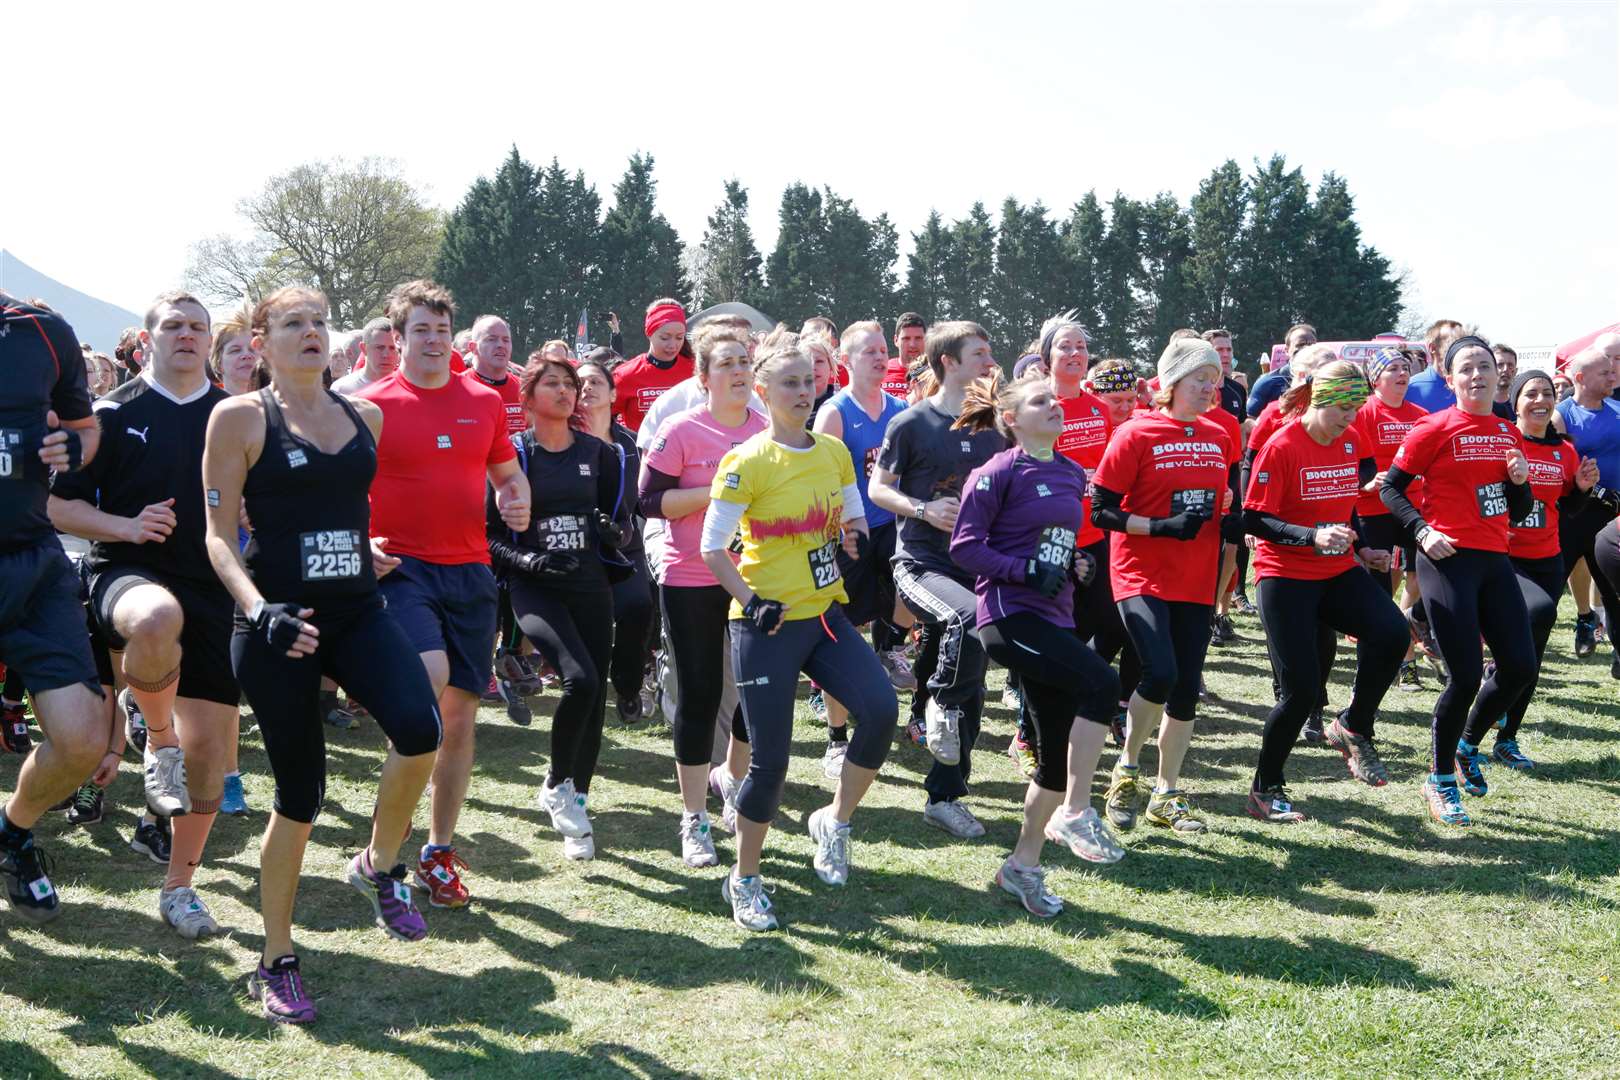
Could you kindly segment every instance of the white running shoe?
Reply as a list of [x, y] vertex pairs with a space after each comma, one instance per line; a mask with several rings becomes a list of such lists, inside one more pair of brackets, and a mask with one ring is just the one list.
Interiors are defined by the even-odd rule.
[[595, 850], [593, 836], [588, 833], [582, 837], [573, 837], [565, 836], [562, 843], [564, 857], [572, 861], [588, 861], [594, 859]]
[[937, 697], [930, 696], [925, 706], [926, 740], [927, 748], [936, 760], [945, 765], [957, 765], [960, 760], [960, 723], [962, 710], [955, 708], [946, 709], [939, 705]]
[[709, 788], [722, 802], [721, 827], [728, 832], [735, 833], [737, 816], [736, 801], [742, 781], [732, 779], [725, 765], [711, 767], [709, 774]]
[[1062, 913], [1063, 901], [1045, 887], [1046, 868], [1039, 866], [1028, 868], [1016, 866], [1010, 856], [996, 871], [995, 881], [1002, 889], [1017, 898], [1028, 912], [1041, 918], [1050, 918]]
[[152, 813], [161, 817], [181, 816], [190, 812], [191, 802], [187, 782], [183, 750], [179, 746], [167, 747], [155, 747], [148, 742], [144, 755], [145, 774], [144, 788], [147, 804]]
[[824, 776], [835, 780], [841, 777], [848, 748], [848, 742], [837, 742], [829, 741], [822, 760]]
[[837, 823], [833, 817], [831, 807], [824, 807], [812, 813], [808, 820], [808, 832], [816, 843], [816, 851], [813, 857], [813, 867], [820, 878], [825, 884], [841, 886], [847, 882], [849, 874], [849, 857], [850, 825]]
[[159, 908], [162, 919], [184, 938], [193, 940], [219, 933], [220, 926], [191, 887], [181, 887], [176, 889], [160, 891]]
[[722, 896], [732, 908], [734, 921], [743, 928], [757, 932], [778, 929], [778, 922], [773, 911], [773, 906], [767, 894], [769, 890], [758, 875], [746, 878], [737, 876], [734, 869], [722, 880]]
[[573, 782], [570, 778], [554, 788], [543, 784], [539, 798], [540, 806], [551, 818], [552, 827], [565, 837], [577, 839], [590, 836], [591, 826], [585, 809], [586, 797], [576, 792]]
[[1089, 806], [1080, 815], [1069, 817], [1061, 806], [1053, 815], [1043, 832], [1047, 840], [1067, 846], [1074, 855], [1090, 862], [1108, 864], [1120, 861], [1126, 853], [1109, 827], [1100, 817], [1094, 807]]
[[706, 810], [696, 813], [683, 813], [679, 830], [683, 861], [689, 866], [694, 868], [717, 865], [717, 856], [710, 830], [710, 820]]
[[926, 823], [942, 830], [959, 839], [973, 839], [985, 835], [985, 828], [964, 804], [957, 800], [944, 800], [926, 804], [923, 814]]

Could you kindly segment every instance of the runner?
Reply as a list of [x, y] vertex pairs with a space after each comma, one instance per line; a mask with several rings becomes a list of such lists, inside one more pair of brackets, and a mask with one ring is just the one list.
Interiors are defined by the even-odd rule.
[[912, 367], [920, 361], [924, 362], [927, 324], [920, 314], [913, 312], [904, 312], [897, 318], [894, 328], [894, 346], [897, 354], [887, 363], [882, 386], [883, 392], [905, 402], [910, 384]]
[[387, 379], [399, 368], [399, 349], [392, 323], [386, 316], [380, 316], [369, 321], [361, 332], [364, 346], [364, 363], [345, 377], [334, 382], [331, 387], [333, 391], [346, 396], [353, 396], [366, 387]]
[[[770, 409], [771, 427], [724, 455], [715, 477], [700, 539], [704, 562], [729, 594], [734, 666], [752, 751], [748, 772], [737, 794], [737, 863], [721, 884], [736, 923], [750, 930], [771, 930], [778, 924], [760, 874], [760, 855], [787, 776], [797, 674], [809, 674], [859, 717], [832, 804], [810, 814], [807, 827], [816, 845], [813, 866], [824, 883], [842, 886], [849, 876], [850, 819], [886, 758], [897, 717], [895, 693], [878, 661], [838, 606], [846, 598], [834, 551], [841, 545], [850, 557], [858, 558], [867, 533], [850, 453], [836, 439], [804, 430], [805, 419], [814, 401], [811, 359], [796, 346], [761, 352], [754, 366], [756, 388]], [[734, 564], [728, 549], [733, 535], [741, 535], [741, 558]]]
[[1005, 440], [993, 429], [971, 432], [953, 430], [969, 385], [996, 370], [987, 333], [975, 322], [957, 321], [935, 324], [927, 334], [926, 360], [939, 389], [931, 396], [907, 409], [890, 422], [867, 488], [872, 502], [900, 518], [893, 574], [902, 599], [920, 621], [942, 625], [937, 665], [926, 683], [926, 747], [935, 760], [925, 780], [924, 821], [964, 840], [984, 835], [984, 827], [960, 800], [968, 793], [972, 750], [979, 734], [983, 706], [986, 658], [977, 633], [974, 576], [956, 564], [949, 552], [949, 537], [954, 527], [967, 474], [1005, 448]]
[[[1172, 339], [1158, 361], [1158, 409], [1127, 423], [1109, 445], [1092, 483], [1092, 520], [1113, 534], [1110, 551], [1113, 594], [1144, 671], [1129, 704], [1126, 738], [1107, 795], [1107, 814], [1115, 828], [1133, 829], [1145, 800], [1147, 821], [1184, 834], [1204, 831], [1205, 823], [1179, 785], [1181, 769], [1192, 738], [1204, 657], [1209, 638], [1221, 540], [1218, 516], [1230, 508], [1227, 473], [1236, 449], [1220, 426], [1203, 415], [1215, 399], [1220, 380], [1219, 357], [1207, 343], [1195, 338]], [[1158, 727], [1159, 777], [1148, 798], [1139, 774], [1139, 755], [1154, 727]]]
[[[1253, 610], [1247, 599], [1245, 583], [1247, 577], [1249, 548], [1246, 543], [1223, 539], [1221, 573], [1216, 596], [1216, 612], [1212, 629], [1211, 645], [1223, 645], [1238, 639], [1230, 615], [1231, 601], [1236, 596], [1239, 611], [1252, 614]], [[1251, 427], [1246, 414], [1247, 385], [1234, 377], [1232, 341], [1230, 331], [1219, 327], [1198, 335], [1215, 349], [1221, 361], [1223, 378], [1219, 393], [1219, 407], [1237, 423], [1240, 451], [1244, 442], [1243, 433]], [[1233, 471], [1230, 484], [1234, 492], [1234, 506], [1242, 502], [1241, 466]], [[1238, 515], [1233, 515], [1234, 526], [1242, 520]], [[1210, 417], [1217, 420], [1218, 415], [1212, 410]]]
[[686, 337], [686, 312], [673, 298], [661, 298], [648, 305], [644, 321], [644, 331], [648, 341], [648, 351], [626, 362], [615, 371], [614, 416], [632, 432], [638, 431], [649, 409], [664, 392], [692, 376], [694, 367], [692, 346]]
[[89, 776], [109, 763], [111, 735], [94, 664], [84, 632], [84, 617], [72, 568], [46, 512], [51, 473], [70, 473], [95, 460], [100, 440], [74, 330], [58, 315], [0, 292], [0, 365], [7, 375], [0, 383], [0, 656], [23, 680], [46, 738], [21, 762], [14, 792], [0, 811], [0, 870], [11, 909], [30, 923], [43, 923], [60, 915], [60, 897], [47, 872], [48, 861], [31, 830], [48, 809], [73, 794]]
[[1451, 342], [1465, 333], [1463, 325], [1456, 320], [1440, 319], [1432, 323], [1425, 332], [1425, 342], [1431, 362], [1425, 370], [1412, 376], [1407, 393], [1408, 400], [1431, 413], [1442, 411], [1456, 404], [1456, 398], [1450, 386], [1450, 376], [1444, 357]]
[[[398, 940], [419, 941], [428, 932], [405, 884], [407, 867], [396, 859], [411, 816], [431, 773], [442, 728], [427, 672], [411, 655], [410, 642], [382, 605], [369, 546], [370, 512], [367, 495], [376, 466], [383, 413], [368, 400], [349, 401], [323, 388], [321, 375], [328, 344], [326, 299], [320, 292], [297, 286], [276, 290], [256, 306], [251, 321], [255, 347], [264, 355], [272, 380], [269, 388], [223, 403], [210, 419], [203, 468], [208, 507], [208, 556], [239, 608], [230, 658], [259, 723], [275, 784], [275, 804], [260, 848], [260, 893], [265, 942], [249, 987], [269, 1020], [302, 1024], [315, 1019], [316, 1007], [304, 983], [292, 939], [292, 914], [306, 848], [325, 793], [326, 750], [319, 695], [324, 674], [361, 696], [389, 740], [367, 845], [348, 863], [347, 881], [370, 901], [377, 926]], [[256, 526], [248, 551], [239, 555], [236, 528], [243, 507]]]
[[[389, 296], [388, 313], [402, 355], [396, 376], [368, 386], [356, 395], [379, 406], [391, 436], [378, 447], [377, 473], [371, 487], [373, 547], [385, 551], [378, 564], [379, 588], [389, 611], [421, 657], [438, 702], [443, 735], [433, 769], [430, 829], [414, 873], [435, 907], [462, 907], [471, 897], [458, 872], [467, 865], [454, 848], [454, 833], [472, 772], [477, 698], [488, 682], [497, 621], [497, 588], [490, 568], [484, 521], [484, 478], [492, 485], [503, 522], [518, 533], [529, 526], [529, 488], [507, 434], [504, 406], [495, 390], [452, 374], [449, 355], [455, 302], [448, 291], [430, 281], [418, 280], [397, 286]], [[431, 513], [423, 508], [424, 497], [432, 499]]]
[[1248, 800], [1249, 815], [1271, 823], [1290, 823], [1305, 820], [1285, 786], [1284, 766], [1309, 714], [1318, 706], [1321, 683], [1316, 643], [1296, 628], [1323, 623], [1356, 639], [1357, 665], [1351, 701], [1326, 732], [1326, 741], [1344, 755], [1353, 776], [1376, 788], [1389, 780], [1373, 739], [1376, 710], [1396, 675], [1409, 640], [1404, 621], [1388, 593], [1356, 561], [1375, 573], [1386, 572], [1392, 553], [1358, 541], [1353, 519], [1364, 477], [1370, 480], [1376, 467], [1354, 427], [1369, 390], [1359, 367], [1343, 360], [1318, 366], [1309, 382], [1293, 387], [1280, 399], [1283, 415], [1299, 421], [1285, 424], [1265, 446], [1252, 468], [1244, 515], [1245, 529], [1260, 539], [1256, 551], [1259, 609], [1280, 694], [1265, 723], [1259, 760]]
[[208, 381], [206, 364], [211, 342], [209, 313], [199, 300], [185, 292], [160, 295], [144, 316], [144, 372], [94, 405], [103, 433], [102, 452], [88, 469], [56, 480], [50, 502], [53, 523], [63, 531], [93, 541], [83, 561], [94, 617], [110, 650], [121, 654], [122, 672], [146, 724], [145, 794], [152, 812], [174, 819], [171, 856], [157, 904], [164, 921], [183, 937], [194, 939], [221, 929], [191, 885], [222, 800], [229, 743], [238, 737], [240, 693], [229, 662], [233, 601], [208, 564], [202, 477], [203, 446], [210, 413], [229, 396]]
[[629, 567], [621, 553], [634, 532], [617, 448], [571, 426], [577, 412], [580, 384], [577, 372], [568, 361], [542, 360], [527, 366], [522, 378], [521, 405], [532, 417], [532, 427], [514, 441], [530, 490], [536, 494], [527, 530], [508, 527], [491, 488], [486, 507], [487, 540], [495, 565], [508, 578], [517, 623], [561, 678], [562, 696], [552, 717], [550, 767], [540, 793], [540, 804], [563, 839], [564, 856], [578, 860], [593, 859], [595, 850], [587, 800], [600, 751], [613, 630], [609, 559], [628, 577]]
[[838, 365], [836, 357], [838, 351], [834, 337], [819, 332], [800, 336], [800, 345], [811, 356], [815, 381], [815, 392], [814, 409], [811, 421], [813, 425], [822, 408], [840, 389], [848, 384], [848, 373]]
[[1015, 848], [995, 873], [995, 881], [1034, 915], [1051, 918], [1062, 911], [1064, 903], [1047, 888], [1039, 857], [1052, 820], [1083, 843], [1084, 856], [1095, 862], [1117, 862], [1125, 853], [1091, 807], [1080, 821], [1057, 813], [1070, 772], [1086, 788], [1096, 771], [1119, 690], [1117, 676], [1075, 631], [1076, 587], [1087, 586], [1100, 568], [1077, 543], [1085, 507], [1086, 471], [1053, 448], [1067, 432], [1066, 410], [1047, 380], [1038, 376], [1001, 388], [998, 379], [980, 380], [968, 389], [956, 428], [969, 432], [993, 426], [1017, 445], [997, 454], [969, 475], [949, 549], [958, 564], [976, 574], [976, 626], [989, 656], [1020, 676], [1021, 696], [1029, 716], [1036, 767], [1025, 794], [1023, 822]]
[[1275, 402], [1297, 379], [1292, 370], [1293, 358], [1302, 350], [1317, 343], [1317, 333], [1314, 327], [1306, 323], [1299, 323], [1289, 328], [1284, 339], [1290, 362], [1275, 370], [1262, 375], [1255, 383], [1250, 392], [1247, 403], [1247, 414], [1250, 419], [1257, 420], [1266, 406]]
[[[1493, 721], [1518, 699], [1535, 674], [1534, 642], [1517, 576], [1507, 557], [1509, 522], [1525, 520], [1533, 507], [1528, 465], [1518, 430], [1491, 415], [1497, 371], [1489, 345], [1475, 335], [1453, 340], [1442, 360], [1458, 404], [1423, 419], [1408, 433], [1385, 477], [1380, 496], [1399, 521], [1414, 532], [1419, 549], [1417, 572], [1428, 617], [1449, 675], [1433, 714], [1431, 773], [1422, 786], [1429, 814], [1440, 823], [1464, 827], [1470, 823], [1459, 793], [1457, 767], [1462, 767], [1462, 789], [1478, 797], [1488, 790], [1475, 758], [1458, 753], [1470, 707]], [[1482, 676], [1482, 635], [1496, 663], [1496, 679], [1475, 704]], [[1407, 492], [1416, 477], [1425, 479], [1425, 499], [1420, 511]]]
[[710, 768], [727, 661], [729, 595], [702, 557], [700, 542], [712, 485], [721, 460], [769, 425], [750, 405], [753, 378], [745, 339], [735, 331], [698, 335], [698, 377], [708, 393], [708, 403], [663, 420], [647, 451], [639, 480], [639, 506], [649, 521], [661, 520], [666, 527], [648, 537], [648, 557], [659, 586], [661, 605], [669, 629], [666, 644], [680, 688], [673, 724], [674, 754], [683, 810], [678, 832], [684, 861], [692, 867], [717, 864], [706, 806], [707, 791], [713, 788], [723, 803], [722, 825], [735, 832], [737, 795], [749, 765], [748, 730], [733, 717], [725, 764]]
[[[1620, 404], [1609, 395], [1617, 384], [1615, 362], [1598, 348], [1589, 348], [1573, 356], [1565, 367], [1575, 388], [1572, 398], [1558, 403], [1555, 423], [1567, 433], [1578, 455], [1595, 459], [1600, 473], [1599, 483], [1609, 489], [1620, 489]], [[1600, 500], [1593, 500], [1561, 518], [1560, 547], [1577, 609], [1574, 650], [1577, 657], [1590, 656], [1596, 649], [1597, 616], [1591, 609], [1591, 587], [1595, 585], [1604, 610], [1605, 623], [1610, 629], [1620, 628], [1620, 595], [1607, 575], [1595, 572], [1595, 539], [1616, 512]], [[1611, 662], [1611, 673], [1620, 678], [1620, 651]]]

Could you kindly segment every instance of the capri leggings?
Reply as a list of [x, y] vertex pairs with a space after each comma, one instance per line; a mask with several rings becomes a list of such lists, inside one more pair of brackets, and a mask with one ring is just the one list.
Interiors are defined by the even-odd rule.
[[409, 757], [435, 752], [442, 736], [441, 718], [427, 673], [404, 631], [386, 612], [379, 596], [373, 596], [346, 610], [328, 606], [311, 618], [320, 632], [318, 650], [311, 656], [291, 658], [249, 627], [237, 626], [229, 649], [234, 673], [258, 722], [275, 785], [274, 810], [285, 819], [312, 824], [324, 801], [326, 773], [325, 725], [319, 705], [320, 679], [328, 676], [366, 706], [398, 754]]
[[1141, 675], [1141, 666], [1128, 636], [1112, 593], [1108, 538], [1104, 538], [1083, 549], [1092, 557], [1097, 567], [1095, 576], [1090, 585], [1076, 591], [1075, 626], [1082, 641], [1089, 644], [1106, 662], [1112, 663], [1115, 657], [1119, 657], [1119, 681], [1121, 685], [1121, 700], [1126, 700], [1138, 685]]
[[1326, 622], [1332, 632], [1349, 634], [1357, 639], [1357, 664], [1352, 698], [1341, 719], [1346, 729], [1371, 739], [1376, 711], [1399, 670], [1410, 637], [1403, 616], [1381, 584], [1360, 567], [1354, 567], [1326, 580], [1303, 580], [1273, 576], [1261, 578], [1257, 587], [1260, 614], [1274, 670], [1278, 673], [1281, 691], [1264, 727], [1260, 756], [1254, 780], [1255, 791], [1284, 783], [1283, 770], [1290, 752], [1318, 698], [1320, 689], [1319, 650], [1315, 640], [1290, 629]]
[[[1454, 774], [1456, 745], [1464, 732], [1471, 705], [1480, 715], [1500, 718], [1519, 697], [1535, 676], [1535, 647], [1524, 600], [1512, 563], [1505, 554], [1460, 548], [1452, 555], [1436, 562], [1420, 551], [1417, 562], [1417, 575], [1425, 607], [1448, 674], [1447, 684], [1436, 703], [1432, 726], [1432, 770], [1438, 776]], [[1483, 657], [1480, 641], [1482, 634], [1496, 664], [1496, 673], [1488, 693], [1481, 692]]]
[[846, 762], [872, 771], [881, 768], [893, 741], [898, 709], [896, 694], [875, 654], [836, 604], [818, 618], [784, 621], [775, 634], [767, 635], [746, 619], [730, 621], [733, 665], [752, 751], [750, 765], [737, 797], [737, 811], [753, 823], [770, 823], [778, 809], [789, 763], [795, 695], [800, 671], [807, 675], [859, 719], [849, 739]]
[[1142, 675], [1135, 692], [1150, 703], [1163, 705], [1167, 714], [1177, 721], [1195, 720], [1202, 670], [1211, 630], [1212, 605], [1180, 601], [1167, 601], [1144, 594], [1118, 601], [1121, 618], [1142, 665]]
[[[674, 661], [679, 692], [672, 726], [676, 764], [688, 766], [709, 764], [715, 744], [715, 729], [724, 691], [723, 681], [730, 596], [722, 586], [663, 586], [659, 588], [667, 632], [667, 645]], [[746, 726], [733, 720], [732, 736], [740, 742], [749, 742]]]
[[979, 628], [980, 638], [989, 657], [1020, 676], [1023, 699], [1031, 718], [1032, 745], [1037, 762], [1034, 783], [1048, 791], [1064, 791], [1067, 777], [1067, 751], [1070, 733], [1077, 716], [1107, 727], [1118, 703], [1119, 681], [1112, 669], [1071, 630], [1062, 628], [1035, 614], [1021, 611]]
[[610, 665], [610, 680], [618, 697], [627, 699], [639, 696], [646, 671], [654, 613], [654, 590], [644, 560], [638, 556], [632, 559], [635, 569], [631, 576], [612, 585], [614, 640]]
[[513, 608], [520, 627], [560, 677], [562, 693], [555, 710], [551, 730], [551, 753], [547, 784], [552, 787], [571, 779], [579, 793], [588, 792], [600, 751], [604, 718], [606, 675], [611, 654], [613, 629], [611, 594], [607, 589], [575, 590], [549, 589], [530, 581], [519, 580], [512, 583]]
[[[1539, 680], [1540, 666], [1546, 646], [1557, 620], [1557, 610], [1566, 577], [1562, 555], [1555, 555], [1540, 559], [1511, 558], [1528, 615], [1536, 659], [1536, 666], [1524, 691], [1506, 708], [1506, 720], [1498, 740], [1514, 740]], [[1463, 736], [1469, 743], [1476, 746], [1494, 724], [1503, 717], [1484, 713], [1477, 701], [1471, 713]], [[1495, 690], [1497, 675], [1494, 666], [1483, 682], [1479, 700], [1497, 700], [1499, 696]], [[1620, 556], [1615, 556], [1611, 542], [1609, 562], [1620, 563]], [[1598, 560], [1600, 567], [1604, 560], [1600, 541]], [[1603, 569], [1604, 575], [1620, 565]]]
[[[1573, 572], [1578, 560], [1585, 559], [1601, 598], [1607, 625], [1620, 627], [1620, 581], [1602, 570], [1600, 564], [1601, 535], [1607, 530], [1612, 540], [1614, 530], [1607, 528], [1614, 522], [1613, 513], [1603, 502], [1593, 499], [1575, 511], [1561, 516], [1559, 530], [1561, 551], [1567, 573]], [[1612, 550], [1602, 555], [1611, 559], [1615, 556]]]

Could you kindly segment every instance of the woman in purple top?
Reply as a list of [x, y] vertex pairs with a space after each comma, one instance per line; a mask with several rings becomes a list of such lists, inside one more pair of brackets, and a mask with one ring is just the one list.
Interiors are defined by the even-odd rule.
[[1084, 469], [1053, 451], [1063, 424], [1063, 408], [1045, 379], [1027, 378], [1004, 388], [995, 380], [983, 380], [969, 389], [956, 427], [976, 431], [994, 426], [1016, 443], [968, 475], [949, 549], [956, 563], [976, 576], [977, 630], [988, 655], [1021, 678], [1024, 698], [1034, 722], [1036, 770], [1025, 797], [1025, 817], [1016, 848], [996, 873], [997, 882], [1035, 916], [1053, 917], [1062, 911], [1062, 901], [1046, 888], [1039, 858], [1045, 837], [1069, 843], [1071, 833], [1082, 834], [1070, 848], [1098, 862], [1116, 862], [1124, 852], [1093, 806], [1074, 818], [1059, 813], [1069, 768], [1086, 781], [1095, 772], [1119, 692], [1118, 676], [1074, 631], [1073, 590], [1088, 584], [1097, 567], [1074, 543], [1082, 521], [1081, 499], [1087, 482]]

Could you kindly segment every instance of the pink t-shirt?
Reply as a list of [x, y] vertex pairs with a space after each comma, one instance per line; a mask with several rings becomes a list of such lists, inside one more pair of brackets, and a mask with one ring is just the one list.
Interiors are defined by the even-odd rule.
[[[679, 487], [709, 487], [725, 454], [768, 426], [766, 419], [750, 408], [743, 423], [732, 429], [718, 423], [705, 404], [664, 419], [643, 459], [648, 468], [679, 479]], [[661, 584], [679, 587], [698, 587], [718, 584], [701, 559], [700, 542], [705, 511], [701, 509], [682, 518], [667, 521], [667, 527], [647, 537], [646, 548], [654, 573]]]

